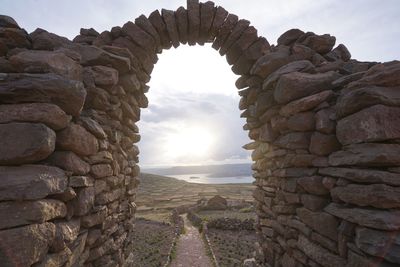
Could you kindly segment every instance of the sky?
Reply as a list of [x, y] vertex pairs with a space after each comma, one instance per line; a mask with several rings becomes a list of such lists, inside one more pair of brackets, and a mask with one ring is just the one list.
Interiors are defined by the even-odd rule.
[[[240, 147], [249, 141], [247, 134], [241, 129], [245, 121], [239, 117], [240, 113], [237, 107], [239, 99], [234, 83], [238, 77], [232, 73], [226, 61], [208, 45], [191, 47], [182, 45], [176, 49], [165, 51], [161, 54], [152, 74], [148, 96], [150, 103], [149, 108], [143, 110], [139, 126], [142, 137], [139, 147], [141, 151], [140, 160], [142, 166], [161, 165], [214, 164], [222, 163], [249, 162], [249, 154]], [[400, 0], [289, 0], [283, 1], [261, 0], [221, 0], [214, 2], [242, 18], [249, 20], [261, 36], [266, 37], [272, 45], [282, 33], [292, 28], [297, 28], [319, 34], [329, 33], [337, 37], [336, 45], [342, 43], [347, 46], [353, 57], [361, 61], [388, 61], [400, 58]], [[79, 33], [80, 28], [94, 28], [98, 31], [109, 30], [114, 26], [122, 26], [126, 21], [133, 20], [142, 14], [149, 15], [153, 10], [163, 8], [175, 10], [180, 6], [186, 6], [186, 1], [171, 0], [167, 1], [144, 0], [73, 0], [65, 1], [43, 0], [0, 0], [0, 14], [5, 14], [13, 17], [21, 27], [30, 32], [39, 27], [71, 39]]]

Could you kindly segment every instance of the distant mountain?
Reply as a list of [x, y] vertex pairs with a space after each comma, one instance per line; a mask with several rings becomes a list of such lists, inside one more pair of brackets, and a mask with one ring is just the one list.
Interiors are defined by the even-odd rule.
[[156, 174], [161, 175], [174, 175], [197, 174], [209, 174], [210, 177], [235, 177], [250, 176], [252, 175], [251, 164], [249, 163], [244, 163], [242, 164], [234, 164], [212, 165], [207, 165], [185, 166], [176, 166], [164, 168], [153, 168], [143, 169], [144, 172]]

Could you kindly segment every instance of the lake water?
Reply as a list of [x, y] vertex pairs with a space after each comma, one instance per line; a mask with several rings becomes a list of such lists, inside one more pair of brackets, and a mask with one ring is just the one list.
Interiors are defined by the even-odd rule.
[[179, 180], [183, 180], [191, 183], [212, 184], [224, 184], [235, 183], [233, 184], [242, 183], [251, 183], [255, 180], [252, 176], [230, 177], [209, 177], [210, 173], [206, 173], [202, 174], [195, 174], [173, 175], [166, 175], [166, 176], [178, 179]]

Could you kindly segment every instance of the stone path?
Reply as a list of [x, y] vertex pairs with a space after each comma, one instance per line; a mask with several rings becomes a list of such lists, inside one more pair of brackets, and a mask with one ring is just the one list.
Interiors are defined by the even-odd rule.
[[185, 233], [181, 235], [178, 241], [176, 251], [176, 256], [171, 263], [170, 267], [212, 267], [213, 265], [211, 259], [207, 255], [206, 251], [205, 246], [198, 230], [190, 223], [185, 214], [184, 218], [185, 226]]

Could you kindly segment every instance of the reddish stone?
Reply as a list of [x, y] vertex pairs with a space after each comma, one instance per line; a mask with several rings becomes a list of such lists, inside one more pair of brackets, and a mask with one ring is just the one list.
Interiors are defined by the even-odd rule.
[[312, 112], [303, 112], [299, 113], [289, 117], [287, 121], [287, 126], [290, 130], [297, 131], [310, 131], [314, 130], [315, 126], [315, 114]]
[[336, 39], [334, 36], [330, 36], [329, 34], [326, 34], [322, 35], [312, 35], [307, 37], [302, 43], [317, 52], [317, 53], [324, 54], [328, 53], [333, 47], [335, 45]]
[[26, 123], [8, 123], [6, 124], [0, 124], [0, 140], [2, 140], [3, 144], [0, 148], [0, 164], [7, 165], [18, 165], [36, 162], [44, 159], [50, 155], [54, 151], [55, 145], [55, 135], [54, 131], [50, 129], [43, 124], [39, 123], [38, 124]]
[[290, 45], [294, 43], [298, 38], [304, 34], [304, 32], [298, 29], [290, 29], [281, 35], [277, 40], [278, 45]]
[[68, 127], [61, 131], [57, 133], [56, 144], [60, 149], [66, 150], [70, 150], [74, 152], [79, 155], [88, 156], [96, 153], [98, 149], [98, 144], [97, 140], [93, 135], [88, 132], [81, 126], [77, 124], [71, 123]]
[[49, 127], [55, 130], [59, 130], [65, 128], [69, 122], [72, 116], [65, 115], [67, 114], [57, 106], [53, 104], [41, 103], [29, 103], [27, 104], [20, 104], [0, 105], [0, 123], [7, 123], [15, 121], [18, 122], [31, 122], [44, 123]]
[[390, 88], [369, 86], [363, 88], [352, 90], [340, 96], [337, 103], [337, 114], [339, 118], [344, 117], [354, 113], [358, 111], [373, 105], [381, 104], [389, 106], [396, 106], [400, 105], [400, 91], [396, 88]]
[[337, 136], [340, 142], [344, 145], [365, 142], [374, 142], [383, 141], [400, 138], [400, 108], [380, 105], [376, 105], [362, 110], [356, 113], [339, 120], [337, 126]]
[[330, 72], [314, 74], [295, 72], [288, 73], [281, 76], [276, 86], [274, 93], [275, 100], [279, 103], [283, 104], [304, 97], [317, 93], [322, 91], [331, 89], [332, 87], [331, 83], [340, 76], [335, 72], [332, 71]]
[[[264, 79], [266, 78], [276, 70], [292, 61], [294, 61], [289, 56], [289, 50], [287, 49], [282, 49], [274, 52], [268, 53], [258, 58], [257, 60], [252, 67], [250, 71], [250, 74], [259, 76], [260, 77]], [[278, 102], [281, 103], [283, 102]]]
[[2, 244], [7, 244], [7, 247], [0, 247], [0, 261], [3, 266], [29, 266], [42, 260], [46, 255], [48, 251], [48, 248], [55, 236], [55, 225], [52, 223], [44, 223], [42, 224], [34, 224], [23, 227], [13, 228], [1, 231], [0, 232], [0, 240], [2, 240]]
[[342, 147], [341, 146], [337, 139], [335, 135], [328, 135], [322, 134], [318, 132], [314, 132], [311, 137], [311, 140], [309, 149], [311, 153], [322, 156], [331, 154], [333, 152], [338, 150]]

